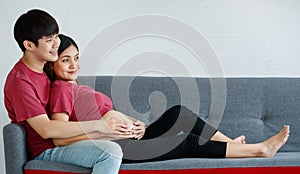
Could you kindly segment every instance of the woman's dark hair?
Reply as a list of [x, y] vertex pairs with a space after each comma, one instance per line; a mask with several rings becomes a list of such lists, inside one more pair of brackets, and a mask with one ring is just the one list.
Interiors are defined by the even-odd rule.
[[60, 45], [58, 49], [58, 55], [59, 55], [70, 46], [73, 45], [78, 51], [79, 53], [79, 48], [75, 41], [70, 37], [62, 34], [59, 34], [58, 37], [59, 37], [61, 41]]
[[37, 9], [33, 9], [21, 15], [17, 20], [14, 27], [14, 37], [22, 51], [24, 52], [25, 50], [23, 43], [26, 40], [32, 41], [37, 47], [38, 45], [38, 39], [42, 38], [44, 36], [50, 36], [59, 33], [59, 27], [56, 21], [51, 15], [44, 11]]
[[[59, 34], [58, 37], [60, 38], [61, 42], [58, 49], [58, 56], [69, 47], [72, 46], [74, 46], [78, 51], [79, 53], [79, 48], [75, 41], [70, 37], [62, 34]], [[56, 80], [56, 76], [53, 67], [53, 62], [47, 62], [44, 67], [44, 71], [50, 80], [52, 82]]]

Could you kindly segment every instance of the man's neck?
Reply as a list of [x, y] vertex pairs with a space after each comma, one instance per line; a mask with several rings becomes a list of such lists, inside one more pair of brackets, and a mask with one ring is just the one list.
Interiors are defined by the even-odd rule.
[[24, 53], [24, 54], [21, 59], [22, 62], [30, 69], [35, 72], [39, 73], [43, 73], [43, 68], [46, 62], [47, 61], [41, 61], [37, 59], [33, 58], [35, 57], [28, 54]]

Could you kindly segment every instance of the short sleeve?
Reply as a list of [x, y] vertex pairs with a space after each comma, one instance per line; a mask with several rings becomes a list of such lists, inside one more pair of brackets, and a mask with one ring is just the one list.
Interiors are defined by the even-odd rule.
[[73, 110], [74, 102], [73, 103], [72, 86], [70, 85], [57, 85], [53, 84], [53, 86], [50, 91], [50, 102], [49, 100], [50, 106], [50, 113], [51, 115], [54, 113], [66, 113], [70, 116]]
[[[47, 104], [48, 100], [44, 101], [41, 101], [41, 96], [38, 95], [43, 95], [45, 94], [40, 94], [32, 84], [23, 79], [16, 79], [13, 84], [11, 84], [9, 89], [6, 90], [10, 90], [9, 95], [10, 101], [11, 106], [15, 106], [13, 108], [13, 112], [15, 113], [17, 122], [21, 122], [28, 119], [39, 115], [46, 114], [47, 114], [45, 108]], [[47, 93], [49, 92], [48, 90]]]
[[103, 115], [109, 111], [113, 109], [113, 105], [112, 101], [109, 97], [102, 93], [101, 94], [103, 98], [103, 108], [101, 114], [102, 112], [102, 116]]

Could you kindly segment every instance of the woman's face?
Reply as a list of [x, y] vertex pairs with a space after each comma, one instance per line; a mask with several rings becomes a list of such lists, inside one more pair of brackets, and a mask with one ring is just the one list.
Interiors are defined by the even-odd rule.
[[76, 83], [77, 78], [78, 76], [78, 72], [80, 68], [79, 55], [79, 53], [77, 49], [72, 45], [71, 45], [58, 56], [58, 60], [54, 62], [54, 69], [56, 77], [58, 80], [62, 80], [67, 81], [71, 83]]

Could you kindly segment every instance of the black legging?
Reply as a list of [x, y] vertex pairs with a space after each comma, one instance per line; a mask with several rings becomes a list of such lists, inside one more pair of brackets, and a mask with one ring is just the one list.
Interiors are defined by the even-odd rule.
[[178, 105], [169, 109], [157, 120], [150, 125], [146, 130], [145, 134], [140, 141], [130, 139], [118, 140], [117, 142], [121, 145], [124, 154], [123, 163], [141, 162], [156, 161], [179, 158], [199, 158], [203, 157], [214, 158], [224, 158], [225, 156], [227, 143], [216, 141], [210, 141], [210, 138], [215, 134], [217, 130], [208, 124], [194, 113], [190, 110], [183, 106]]

